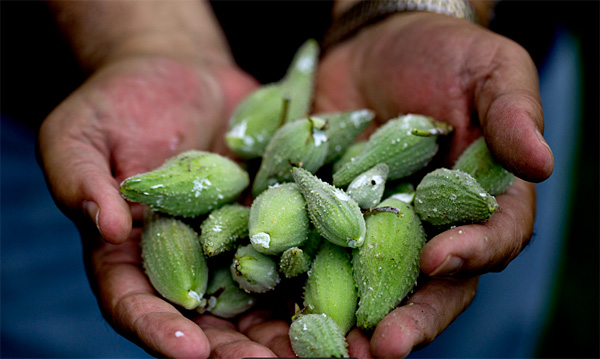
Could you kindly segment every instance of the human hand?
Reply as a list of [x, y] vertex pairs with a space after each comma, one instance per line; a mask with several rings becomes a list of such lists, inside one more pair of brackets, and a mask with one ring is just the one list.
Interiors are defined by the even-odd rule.
[[440, 149], [445, 164], [450, 167], [461, 152], [475, 139], [483, 134], [491, 152], [502, 165], [520, 178], [504, 193], [496, 198], [501, 208], [487, 223], [454, 228], [432, 238], [423, 249], [420, 262], [422, 272], [432, 277], [409, 298], [410, 306], [406, 305], [396, 309], [381, 322], [369, 342], [361, 333], [351, 332], [358, 350], [367, 353], [370, 345], [371, 353], [376, 356], [405, 356], [415, 347], [429, 343], [469, 305], [476, 291], [478, 275], [491, 271], [500, 271], [517, 256], [531, 238], [535, 213], [535, 189], [532, 183], [544, 180], [551, 174], [553, 166], [552, 153], [542, 137], [543, 118], [537, 83], [537, 71], [527, 52], [512, 41], [466, 21], [436, 14], [416, 12], [396, 15], [363, 30], [353, 38], [338, 45], [325, 54], [319, 68], [315, 108], [321, 112], [362, 108], [372, 108], [383, 121], [405, 112], [425, 114], [452, 125], [454, 129], [449, 145]]
[[273, 355], [271, 351], [247, 340], [241, 349], [237, 342], [244, 337], [229, 323], [206, 316], [191, 316], [187, 318], [175, 307], [158, 297], [142, 270], [139, 245], [142, 206], [128, 204], [119, 193], [119, 182], [132, 175], [152, 169], [174, 154], [192, 148], [225, 154], [226, 149], [222, 141], [228, 117], [236, 103], [257, 85], [254, 80], [227, 63], [208, 66], [188, 64], [164, 57], [136, 57], [125, 59], [102, 68], [49, 115], [39, 132], [39, 155], [51, 191], [57, 203], [78, 226], [81, 233], [88, 276], [103, 313], [116, 330], [149, 351], [172, 357], [187, 356], [207, 357], [211, 351], [225, 357], [259, 354], [263, 356]]

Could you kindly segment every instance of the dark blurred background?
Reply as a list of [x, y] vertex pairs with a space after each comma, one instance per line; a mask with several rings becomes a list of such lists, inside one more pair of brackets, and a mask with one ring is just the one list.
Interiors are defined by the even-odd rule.
[[[85, 79], [44, 4], [39, 1], [5, 1], [0, 1], [1, 23], [1, 93], [2, 175], [1, 213], [1, 330], [0, 357], [139, 357], [147, 354], [113, 332], [101, 316], [85, 278], [79, 239], [74, 227], [55, 207], [45, 187], [41, 172], [35, 161], [34, 147], [37, 128], [49, 112]], [[550, 292], [545, 293], [541, 335], [534, 355], [538, 357], [599, 357], [599, 233], [598, 228], [599, 144], [599, 3], [595, 1], [500, 1], [491, 29], [515, 40], [528, 50], [542, 73], [549, 67], [550, 54], [565, 53], [556, 48], [557, 38], [566, 35], [577, 71], [570, 88], [576, 100], [573, 108], [565, 109], [576, 120], [565, 125], [573, 130], [565, 142], [571, 145], [565, 173], [553, 175], [553, 191], [562, 208], [554, 208], [564, 226], [555, 231], [560, 240], [552, 266]], [[227, 32], [234, 54], [240, 66], [264, 82], [276, 81], [282, 76], [295, 50], [308, 37], [319, 38], [326, 28], [331, 3], [327, 1], [212, 1], [215, 11]], [[559, 133], [555, 144], [559, 149], [563, 140]], [[544, 241], [534, 235], [533, 244]], [[554, 124], [548, 122], [545, 127], [550, 130]]]

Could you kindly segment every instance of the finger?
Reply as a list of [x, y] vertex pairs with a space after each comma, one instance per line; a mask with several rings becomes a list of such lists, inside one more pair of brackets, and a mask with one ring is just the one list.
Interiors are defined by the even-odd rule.
[[140, 264], [139, 243], [131, 240], [119, 245], [104, 243], [92, 254], [91, 260], [93, 271], [93, 278], [97, 279], [97, 291], [103, 313], [118, 332], [144, 348], [151, 353], [155, 352], [168, 357], [189, 357], [208, 358], [210, 351], [209, 342], [202, 330], [192, 321], [186, 318], [173, 306], [157, 296], [142, 270]]
[[294, 357], [295, 355], [291, 347], [289, 336], [289, 323], [283, 320], [277, 319], [273, 319], [267, 321], [258, 323], [248, 327], [244, 332], [250, 339], [271, 349], [276, 354], [281, 357]]
[[256, 309], [247, 314], [244, 315], [239, 319], [237, 327], [240, 332], [245, 333], [251, 327], [260, 323], [273, 319], [277, 318], [276, 311], [269, 309]]
[[[85, 133], [70, 126], [62, 125], [65, 116], [76, 116], [60, 107], [44, 122], [40, 130], [38, 145], [39, 154], [49, 187], [57, 204], [66, 215], [77, 221], [86, 216], [94, 223], [104, 238], [111, 243], [121, 243], [128, 238], [132, 224], [131, 214], [128, 205], [119, 192], [119, 185], [112, 176], [108, 156], [108, 152], [103, 146], [100, 140], [89, 133]], [[76, 111], [78, 116], [93, 116], [87, 110]]]
[[349, 332], [347, 336], [348, 348], [349, 356], [354, 358], [369, 359], [373, 358], [370, 351], [370, 340], [358, 327]]
[[272, 351], [259, 343], [254, 342], [244, 335], [228, 326], [222, 325], [216, 325], [201, 321], [200, 326], [204, 331], [210, 343], [211, 349], [211, 358], [218, 358], [229, 359], [251, 357], [276, 357]]
[[405, 357], [414, 349], [428, 344], [436, 337], [459, 315], [463, 312], [472, 301], [476, 291], [478, 277], [462, 279], [451, 278], [445, 279], [433, 279], [417, 290], [413, 296], [407, 300], [407, 304], [397, 308], [381, 320], [374, 332], [371, 339], [371, 351], [374, 357], [391, 358]]
[[537, 71], [533, 62], [526, 51], [517, 44], [505, 39], [492, 58], [491, 62], [479, 76], [474, 76], [479, 79], [475, 89], [475, 105], [479, 114], [486, 141], [499, 162], [516, 175], [528, 181], [539, 182], [544, 180], [550, 176], [553, 170], [553, 157], [552, 152], [543, 137], [544, 124], [540, 95], [539, 97]]
[[499, 271], [505, 268], [522, 250], [526, 246], [532, 235], [535, 209], [535, 189], [534, 184], [517, 179], [504, 194], [497, 197], [499, 209], [486, 223], [480, 224], [461, 226], [448, 230], [436, 236], [429, 241], [422, 250], [420, 260], [421, 270], [431, 276], [439, 276], [459, 274], [464, 275], [482, 274], [491, 271]]

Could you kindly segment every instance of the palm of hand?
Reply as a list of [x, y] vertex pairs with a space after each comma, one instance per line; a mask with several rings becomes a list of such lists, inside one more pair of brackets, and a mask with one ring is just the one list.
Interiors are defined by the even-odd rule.
[[[404, 113], [425, 114], [452, 125], [454, 129], [449, 146], [440, 149], [446, 166], [451, 166], [460, 153], [476, 138], [484, 134], [491, 150], [505, 167], [524, 179], [542, 180], [549, 176], [552, 166], [551, 153], [540, 140], [543, 123], [537, 85], [537, 71], [527, 53], [512, 41], [467, 22], [433, 14], [415, 13], [394, 17], [364, 30], [358, 35], [333, 49], [325, 55], [319, 69], [315, 100], [317, 113], [370, 107], [383, 121]], [[505, 194], [497, 198], [502, 210], [484, 225], [470, 225], [449, 230], [431, 239], [423, 250], [420, 261], [422, 271], [431, 275], [463, 275], [464, 279], [438, 276], [426, 279], [409, 298], [410, 305], [401, 306], [384, 318], [369, 339], [355, 332], [355, 351], [386, 357], [405, 356], [416, 346], [427, 344], [443, 330], [469, 305], [476, 291], [478, 274], [502, 270], [531, 239], [535, 209], [535, 190], [532, 184], [518, 179]]]
[[[178, 309], [156, 295], [142, 269], [139, 242], [140, 228], [135, 226], [130, 234], [132, 220], [141, 220], [141, 206], [132, 206], [131, 210], [118, 193], [119, 182], [128, 176], [153, 169], [175, 154], [191, 148], [224, 153], [224, 146], [220, 141], [233, 105], [256, 85], [249, 77], [233, 67], [225, 66], [207, 71], [166, 59], [135, 59], [111, 65], [93, 76], [50, 115], [40, 132], [40, 153], [53, 194], [66, 212], [76, 220], [81, 233], [89, 279], [98, 299], [103, 313], [116, 330], [150, 352], [172, 357], [187, 356], [207, 357], [212, 350], [214, 357], [227, 357], [256, 355], [271, 356], [272, 352], [241, 334], [232, 322], [205, 315], [184, 317]], [[252, 315], [241, 323], [241, 331], [253, 328], [262, 322], [263, 315]], [[80, 214], [81, 210], [88, 212], [105, 238]], [[260, 330], [253, 338], [261, 340]]]

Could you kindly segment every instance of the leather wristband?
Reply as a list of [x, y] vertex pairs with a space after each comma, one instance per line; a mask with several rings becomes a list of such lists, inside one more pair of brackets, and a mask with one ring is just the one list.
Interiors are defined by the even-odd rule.
[[360, 0], [339, 16], [334, 18], [321, 43], [321, 47], [323, 52], [327, 51], [331, 47], [353, 36], [363, 28], [382, 20], [395, 13], [409, 11], [422, 11], [438, 13], [468, 20], [472, 22], [477, 22], [477, 15], [467, 0]]

